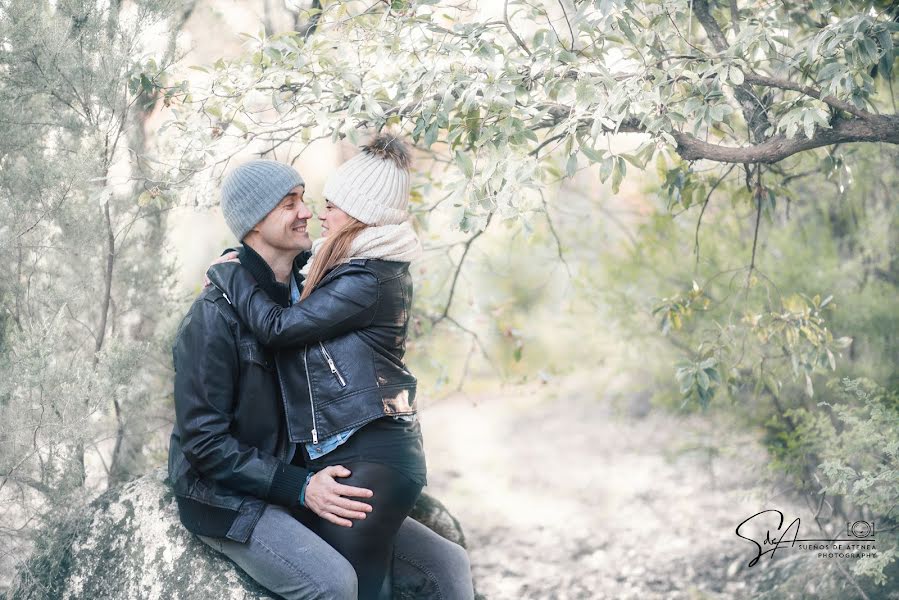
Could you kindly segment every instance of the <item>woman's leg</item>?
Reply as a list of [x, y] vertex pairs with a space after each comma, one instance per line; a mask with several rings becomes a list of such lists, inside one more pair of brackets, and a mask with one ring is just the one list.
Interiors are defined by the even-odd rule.
[[371, 489], [374, 495], [366, 501], [373, 506], [365, 519], [354, 521], [352, 527], [342, 527], [319, 519], [317, 529], [318, 535], [345, 557], [355, 569], [358, 582], [359, 600], [377, 600], [385, 576], [391, 568], [394, 549], [394, 537], [414, 505], [423, 487], [393, 468], [379, 463], [362, 462], [344, 464], [353, 474], [341, 480], [343, 484]]

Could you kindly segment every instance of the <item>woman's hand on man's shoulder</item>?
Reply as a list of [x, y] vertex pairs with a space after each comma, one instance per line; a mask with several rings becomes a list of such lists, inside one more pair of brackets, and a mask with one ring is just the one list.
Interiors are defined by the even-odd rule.
[[[237, 251], [232, 251], [223, 255], [212, 261], [207, 269], [217, 264], [228, 262], [233, 262], [240, 263]], [[203, 286], [204, 288], [212, 284], [208, 276], [204, 271], [204, 277]]]

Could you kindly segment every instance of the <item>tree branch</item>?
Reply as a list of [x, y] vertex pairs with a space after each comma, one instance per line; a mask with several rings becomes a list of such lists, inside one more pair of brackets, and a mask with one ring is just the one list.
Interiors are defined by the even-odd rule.
[[563, 253], [563, 246], [561, 240], [549, 211], [549, 207], [542, 189], [539, 191], [545, 215], [551, 234], [555, 241], [558, 257], [564, 266], [570, 279], [573, 276], [569, 265]]
[[8, 474], [6, 475], [0, 475], [5, 481], [11, 481], [14, 483], [25, 485], [43, 494], [48, 497], [52, 496], [54, 491], [52, 488], [42, 482], [26, 476]]
[[100, 321], [97, 328], [97, 334], [95, 338], [95, 343], [93, 364], [96, 366], [99, 360], [99, 353], [103, 348], [106, 332], [109, 313], [109, 308], [112, 292], [113, 271], [115, 258], [115, 240], [111, 220], [108, 198], [102, 209], [102, 214], [106, 230], [107, 244], [107, 257], [104, 273], [104, 285], [100, 311]]
[[731, 15], [732, 23], [733, 28], [735, 32], [739, 34], [740, 30], [739, 25], [739, 12], [737, 4], [737, 0], [730, 0], [730, 7], [729, 5]]
[[[776, 135], [760, 143], [735, 147], [706, 142], [688, 133], [674, 130], [670, 132], [676, 142], [676, 152], [685, 160], [708, 160], [726, 163], [773, 164], [800, 152], [821, 147], [854, 142], [880, 142], [899, 144], [899, 116], [866, 113], [866, 119], [837, 119], [829, 130], [818, 128], [811, 139], [800, 133], [789, 139], [783, 134]], [[646, 129], [635, 117], [623, 121], [615, 128], [603, 127], [603, 133], [647, 133]], [[568, 118], [570, 112], [561, 107], [549, 111], [553, 118], [533, 129], [551, 128]], [[538, 145], [538, 150], [554, 140], [564, 138], [564, 133], [551, 136]], [[593, 119], [584, 119], [578, 123], [578, 128], [591, 129]]]
[[832, 96], [823, 96], [821, 91], [815, 88], [794, 82], [786, 79], [762, 75], [752, 72], [744, 73], [744, 81], [751, 84], [758, 85], [786, 90], [796, 91], [819, 100], [834, 108], [844, 111], [861, 119], [869, 119], [875, 116], [874, 114], [856, 107], [850, 103], [838, 99]]
[[576, 37], [572, 27], [571, 22], [568, 17], [567, 12], [564, 5], [562, 0], [558, 0], [558, 3], [568, 27], [571, 38], [571, 44], [570, 51], [574, 52], [575, 46]]
[[747, 275], [746, 288], [746, 293], [748, 293], [751, 283], [751, 278], [755, 265], [759, 229], [762, 210], [762, 196], [765, 190], [762, 186], [762, 169], [759, 165], [756, 169], [757, 179], [756, 189], [754, 195], [756, 202], [756, 218], [753, 239], [751, 259]]
[[473, 242], [485, 232], [491, 221], [495, 213], [491, 212], [488, 217], [483, 229], [475, 234], [464, 242], [464, 250], [459, 262], [456, 266], [447, 301], [442, 312], [435, 316], [429, 316], [433, 327], [444, 321], [448, 321], [462, 331], [470, 335], [480, 349], [482, 353], [491, 365], [498, 373], [502, 372], [494, 362], [487, 350], [479, 335], [475, 332], [463, 325], [449, 314], [454, 297], [456, 286], [467, 255]]
[[488, 217], [483, 229], [475, 234], [465, 242], [463, 252], [455, 271], [452, 281], [449, 294], [443, 312], [434, 319], [434, 324], [443, 319], [450, 319], [449, 313], [453, 300], [457, 282], [459, 277], [466, 257], [474, 241], [484, 233], [489, 225], [492, 218], [495, 213], [491, 212]]
[[509, 0], [504, 0], [503, 21], [506, 28], [517, 44], [528, 56], [532, 56], [530, 51], [512, 27], [508, 18], [508, 6]]
[[717, 52], [721, 53], [726, 51], [729, 45], [723, 32], [717, 22], [711, 14], [710, 8], [707, 0], [694, 0], [693, 4], [694, 12], [697, 19], [703, 27], [710, 41]]
[[[758, 98], [754, 93], [748, 83], [743, 83], [734, 87], [734, 96], [739, 103], [746, 123], [751, 136], [751, 141], [758, 143], [765, 139], [764, 132], [771, 126], [767, 116], [767, 103]], [[693, 4], [694, 8], [694, 13], [705, 31], [710, 41], [717, 52], [722, 53], [728, 49], [729, 45], [724, 34], [717, 21], [713, 17], [707, 0], [695, 0]]]
[[300, 23], [300, 18], [303, 11], [297, 11], [295, 18], [295, 29], [303, 35], [304, 39], [307, 39], [312, 36], [316, 32], [322, 13], [321, 0], [313, 0], [310, 7], [313, 12], [307, 23], [303, 24]]
[[866, 119], [838, 120], [831, 129], [817, 129], [813, 137], [808, 138], [798, 132], [791, 140], [781, 134], [754, 145], [739, 147], [731, 147], [708, 143], [684, 132], [671, 132], [677, 143], [676, 152], [686, 160], [698, 160], [703, 159], [728, 163], [758, 163], [771, 164], [800, 152], [820, 147], [849, 142], [884, 142], [899, 145], [899, 117], [886, 115], [872, 115]]
[[694, 269], [698, 269], [700, 253], [699, 233], [702, 219], [705, 211], [709, 203], [711, 196], [716, 189], [735, 167], [735, 164], [730, 166], [725, 173], [715, 182], [707, 194], [696, 223], [695, 232], [695, 240], [694, 244], [695, 262]]

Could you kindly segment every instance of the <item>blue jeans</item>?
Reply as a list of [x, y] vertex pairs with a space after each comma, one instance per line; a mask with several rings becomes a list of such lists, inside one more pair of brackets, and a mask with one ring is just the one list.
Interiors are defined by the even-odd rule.
[[[246, 544], [222, 538], [199, 536], [201, 540], [233, 561], [262, 586], [288, 600], [356, 600], [358, 591], [355, 571], [347, 560], [282, 507], [275, 505], [268, 505]], [[474, 600], [469, 561], [465, 550], [410, 518], [406, 518], [395, 538], [394, 571], [420, 577], [427, 592], [420, 597], [448, 600]]]

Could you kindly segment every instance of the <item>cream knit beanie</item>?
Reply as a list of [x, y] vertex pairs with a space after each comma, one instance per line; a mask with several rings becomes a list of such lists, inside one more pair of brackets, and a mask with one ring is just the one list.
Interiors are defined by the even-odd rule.
[[411, 180], [409, 170], [410, 160], [408, 151], [404, 143], [392, 134], [379, 134], [368, 144], [361, 148], [361, 152], [341, 165], [326, 181], [323, 192], [325, 199], [359, 221], [372, 226], [401, 224], [407, 220]]

